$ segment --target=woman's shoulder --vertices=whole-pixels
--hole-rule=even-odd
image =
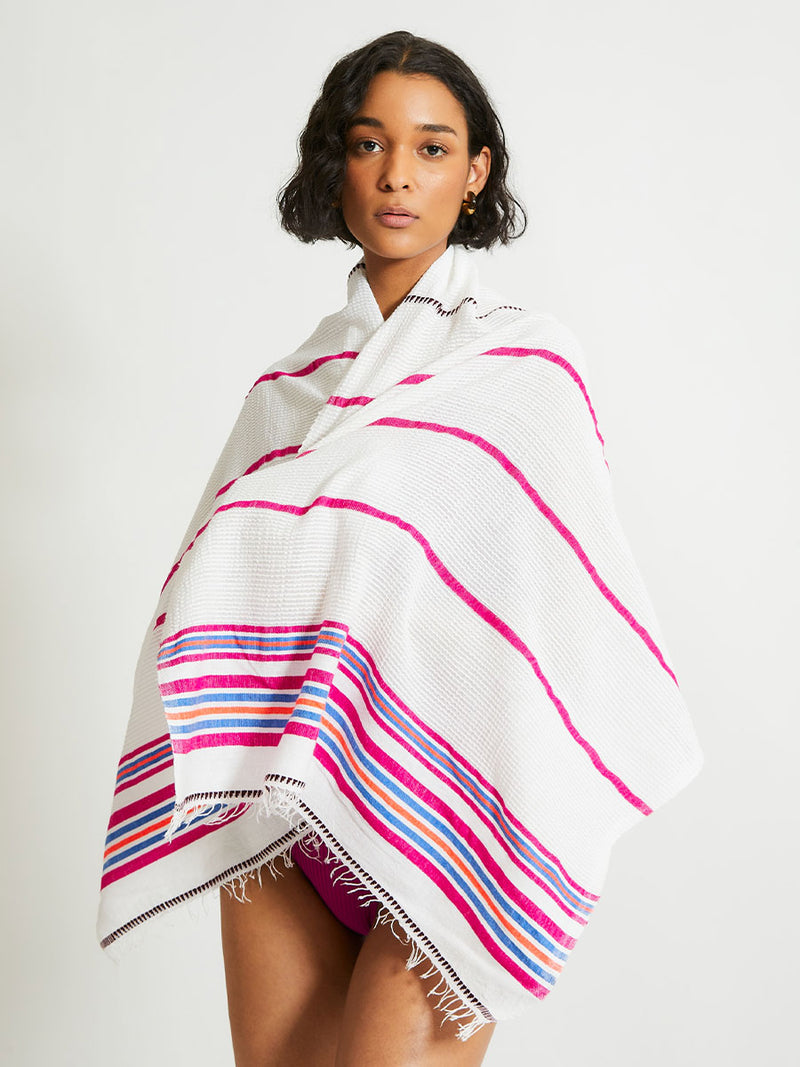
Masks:
[[[554,362],[569,366],[585,380],[588,370],[586,357],[581,342],[573,329],[554,313],[534,305],[524,306],[518,301],[510,300],[494,289],[481,285],[475,301],[474,314],[476,322],[483,324],[486,339],[492,343],[492,347],[540,354]]]

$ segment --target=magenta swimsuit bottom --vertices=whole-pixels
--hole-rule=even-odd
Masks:
[[[338,868],[336,862],[326,863],[330,853],[325,844],[321,843],[319,851],[320,859],[309,856],[296,841],[291,850],[291,857],[311,883],[328,908],[337,919],[350,929],[363,936],[372,929],[379,910],[379,902],[374,898],[360,901],[358,896],[341,883],[335,883],[332,879],[332,875]]]

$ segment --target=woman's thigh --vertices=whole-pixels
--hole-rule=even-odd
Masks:
[[[366,936],[353,972],[344,1010],[336,1067],[476,1067],[481,1064],[496,1024],[486,1024],[464,1042],[457,1041],[458,1022],[442,1022],[442,1015],[435,1007],[438,996],[426,996],[437,984],[437,977],[422,979],[417,971],[425,971],[424,964],[413,970],[406,970],[405,963],[410,948],[398,941],[387,925],[379,925]]]
[[[238,901],[223,889],[220,893],[222,943],[231,1031],[237,1067],[300,1067],[334,1067],[344,1005],[351,976],[363,938],[347,928],[334,917],[300,869],[293,865],[275,879],[263,869],[261,885],[253,877],[246,886],[247,901]]]

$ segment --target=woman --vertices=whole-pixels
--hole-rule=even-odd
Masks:
[[[503,131],[477,78],[461,60],[437,44],[398,31],[347,55],[332,69],[301,138],[299,168],[280,196],[283,226],[304,241],[337,238],[360,246],[364,256],[348,276],[348,305],[323,321],[305,344],[255,382],[167,579],[143,649],[107,843],[99,931],[104,947],[173,905],[219,885],[229,1013],[237,1065],[480,1064],[495,1024],[548,993],[597,901],[611,845],[624,830],[682,788],[700,768],[700,753],[650,604],[614,513],[602,442],[577,342],[554,318],[508,305],[479,284],[471,252],[517,236],[521,210],[507,189]]]

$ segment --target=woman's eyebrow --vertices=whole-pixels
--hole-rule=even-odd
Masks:
[[[414,128],[422,132],[439,133],[449,133],[456,137],[459,135],[450,125],[430,123],[419,124]],[[384,124],[379,119],[368,116],[357,116],[350,121],[348,128],[359,126],[366,126],[372,128],[384,128]]]

